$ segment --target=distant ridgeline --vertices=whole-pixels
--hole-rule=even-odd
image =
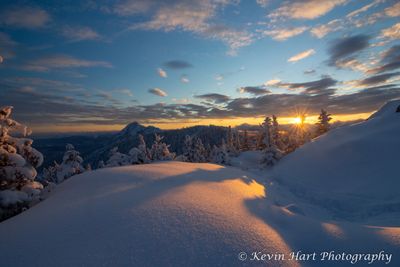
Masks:
[[[127,153],[133,147],[137,147],[139,143],[138,134],[143,135],[147,144],[150,145],[154,142],[155,133],[161,134],[164,138],[163,140],[170,145],[170,151],[181,154],[185,137],[187,135],[198,137],[202,140],[205,146],[220,145],[222,139],[226,137],[228,128],[219,126],[197,126],[174,130],[164,130],[151,126],[146,127],[134,121],[119,132],[114,134],[82,135],[63,137],[35,139],[35,147],[45,155],[43,167],[50,165],[55,161],[60,161],[65,151],[65,144],[74,144],[75,148],[79,150],[86,163],[89,163],[95,167],[100,160],[106,161],[109,157],[109,151],[116,146],[121,153]]]

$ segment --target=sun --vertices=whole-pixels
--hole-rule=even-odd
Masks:
[[[299,117],[295,117],[294,119],[293,117],[293,122],[291,123],[296,124],[301,124],[302,123],[302,119]]]

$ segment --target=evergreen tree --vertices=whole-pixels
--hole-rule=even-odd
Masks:
[[[273,134],[272,127],[273,129],[272,121],[270,117],[266,117],[262,125],[264,133],[263,134],[264,137],[263,142],[265,146],[263,150],[263,152],[261,160],[261,164],[265,166],[270,167],[274,165],[279,161],[282,156],[282,152],[279,149],[274,142],[273,138]]]
[[[241,150],[246,151],[250,150],[249,139],[248,135],[248,131],[246,130],[244,130],[243,142],[242,143]]]
[[[138,148],[132,148],[129,152],[129,154],[131,158],[131,163],[134,164],[143,164],[148,163],[150,162],[148,150],[146,144],[144,140],[143,135],[139,135],[139,144]]]
[[[236,149],[234,136],[232,130],[231,126],[228,127],[227,136],[227,141],[226,146],[227,152],[228,152],[230,156],[237,156],[239,153],[240,152]]]
[[[125,154],[118,152],[118,147],[114,147],[110,152],[110,157],[106,163],[106,167],[112,167],[123,166],[131,164],[131,157]]]
[[[194,157],[193,162],[200,162],[198,163],[206,162],[206,150],[203,144],[201,139],[200,138],[196,138],[194,144]]]
[[[229,153],[228,153],[226,144],[224,138],[220,147],[218,147],[214,145],[213,149],[211,153],[211,162],[224,165],[230,165],[230,158]]]
[[[43,186],[35,180],[37,173],[36,169],[42,164],[43,160],[42,154],[32,147],[33,140],[26,138],[31,132],[27,127],[12,119],[11,115],[13,107],[8,106],[0,108],[0,220],[15,215],[39,200]],[[23,137],[11,137],[10,131],[20,133]]]
[[[62,163],[60,165],[56,165],[57,170],[56,177],[56,183],[60,183],[66,179],[67,179],[74,175],[79,174],[84,172],[85,170],[82,165],[83,161],[82,157],[81,157],[79,152],[75,150],[74,146],[71,144],[67,144],[66,147],[66,151],[63,157]]]
[[[155,140],[151,148],[150,153],[151,159],[154,161],[158,161],[173,160],[175,156],[175,154],[170,152],[169,150],[169,146],[162,142],[163,137],[157,134],[155,134]]]
[[[318,118],[318,122],[316,123],[317,129],[317,136],[321,135],[329,131],[330,127],[330,122],[332,119],[331,114],[329,114],[323,109],[321,109],[321,112]]]

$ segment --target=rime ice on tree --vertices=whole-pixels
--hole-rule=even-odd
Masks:
[[[229,154],[227,150],[226,144],[224,138],[220,147],[218,147],[214,145],[213,149],[211,153],[211,162],[224,165],[230,165],[230,158]]]
[[[169,150],[169,146],[162,142],[163,137],[157,134],[155,134],[155,140],[151,148],[150,153],[151,159],[154,161],[158,161],[173,160],[175,156],[175,154],[170,152]]]
[[[57,177],[57,183],[60,183],[66,179],[67,179],[72,176],[78,174],[83,173],[85,170],[82,165],[83,160],[79,152],[75,150],[74,146],[71,144],[67,144],[66,147],[66,151],[63,157],[63,161],[60,165],[56,166],[57,170],[56,179]]]
[[[106,163],[106,167],[111,167],[122,166],[131,164],[131,159],[128,155],[118,152],[118,147],[114,147],[110,152],[110,157]]]
[[[140,143],[138,147],[136,148],[132,148],[129,152],[129,154],[131,158],[131,163],[134,164],[143,164],[148,163],[150,162],[148,149],[147,148],[143,135],[139,135],[139,141]]]
[[[34,181],[37,175],[36,169],[43,163],[43,155],[35,149],[31,147],[33,141],[25,137],[32,132],[27,127],[17,122],[10,118],[13,107],[8,106],[0,108],[0,219],[17,214],[25,208],[29,207],[30,203],[39,199],[41,191],[44,187],[39,183]],[[13,132],[18,132],[23,135],[20,137],[13,137],[9,134]]]
[[[266,117],[263,123],[262,122],[263,132],[263,143],[265,146],[261,160],[261,164],[265,166],[270,167],[274,165],[279,161],[282,156],[282,152],[280,151],[276,145],[276,140],[274,140],[272,133],[272,122],[270,117]]]

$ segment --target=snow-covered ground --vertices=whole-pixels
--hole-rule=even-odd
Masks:
[[[152,164],[103,169],[74,176],[59,186],[50,198],[27,211],[0,224],[1,266],[240,266],[246,263],[257,266],[266,262],[240,261],[237,256],[242,250],[250,256],[253,251],[288,253],[300,250],[307,253],[334,250],[340,252],[375,253],[383,250],[399,256],[400,229],[392,227],[371,227],[364,225],[319,220],[305,216],[309,207],[290,203],[279,203],[280,197],[272,182],[265,185],[265,178],[231,167],[223,167],[218,165],[175,162],[165,162]],[[269,266],[291,266],[304,265],[294,261],[274,261]],[[392,259],[391,267],[400,264],[399,257]],[[308,265],[322,266],[319,261]]]
[[[230,266],[355,266],[349,261],[322,261],[319,253],[333,251],[337,254],[373,254],[382,252],[392,254],[389,265],[387,258],[370,263],[361,259],[356,266],[400,266],[400,221],[398,216],[399,198],[399,158],[400,114],[387,107],[366,122],[334,130],[288,156],[273,170],[264,170],[257,168],[258,152],[247,152],[232,160],[232,164],[241,168],[202,163],[167,162],[102,169],[74,176],[58,186],[49,198],[19,215],[0,223],[0,266]],[[283,253],[286,260],[252,261],[252,252],[273,253]],[[317,253],[316,260],[302,261],[289,260],[291,252]],[[242,261],[237,257],[241,251],[247,253],[247,259]]]

